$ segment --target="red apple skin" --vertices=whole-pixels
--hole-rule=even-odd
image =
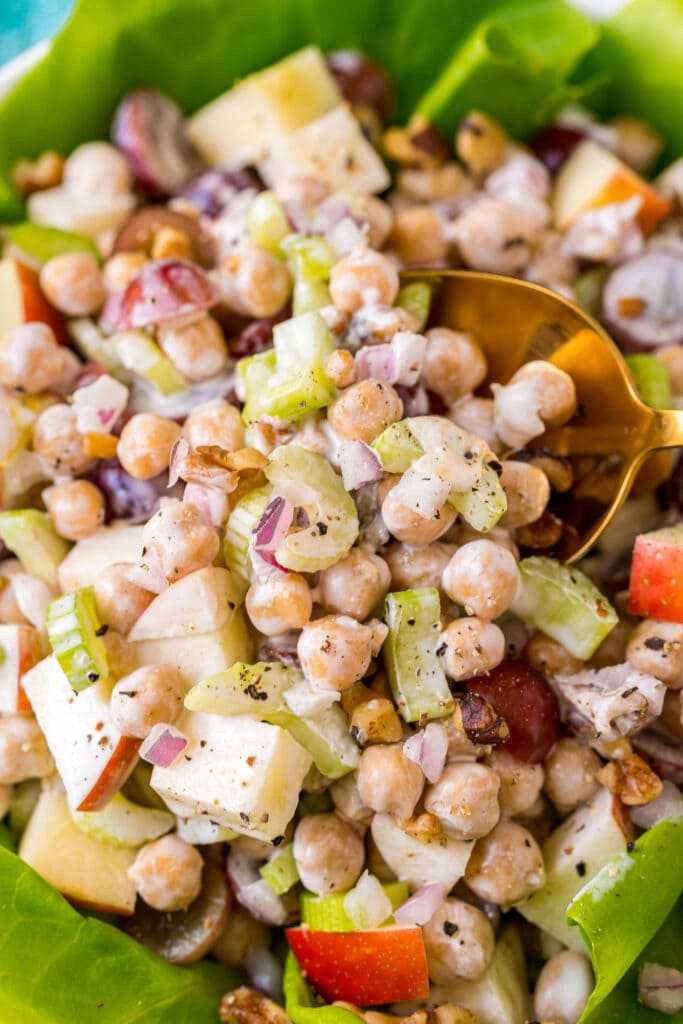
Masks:
[[[23,323],[38,321],[48,324],[53,330],[59,342],[63,344],[68,344],[69,340],[64,319],[60,313],[52,307],[43,294],[39,284],[38,276],[34,271],[18,261],[13,261],[18,286],[21,291],[23,303]]]
[[[683,547],[655,534],[645,534],[637,537],[634,550],[629,589],[629,614],[667,621],[683,623]]]
[[[102,810],[124,783],[132,771],[138,759],[138,751],[142,741],[134,737],[123,736],[120,740],[92,789],[78,806],[77,810],[90,812]]]

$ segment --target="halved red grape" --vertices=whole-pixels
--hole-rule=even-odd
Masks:
[[[228,346],[231,356],[237,359],[257,354],[273,347],[273,326],[291,316],[291,312],[288,308],[273,317],[264,318],[253,321],[246,326],[237,334],[228,340]]]
[[[141,480],[132,477],[123,469],[118,460],[114,458],[100,461],[90,474],[90,478],[103,494],[105,505],[105,522],[109,523],[113,520],[147,521],[156,509],[161,496],[167,493],[167,474],[148,480]]]
[[[237,193],[250,188],[257,192],[264,191],[265,185],[254,169],[223,170],[216,169],[204,172],[189,182],[182,190],[181,196],[193,204],[197,209],[210,218],[218,217],[230,201]]]
[[[602,292],[602,316],[608,328],[616,339],[625,349],[639,351],[683,343],[683,255],[676,251],[660,248],[626,261],[612,271]]]
[[[147,191],[168,195],[178,192],[202,167],[202,161],[185,132],[185,121],[182,111],[172,100],[154,89],[142,88],[129,93],[120,103],[114,115],[111,132],[113,141],[124,153],[139,184]]]
[[[190,261],[175,259],[167,259],[147,263],[127,286],[119,302],[117,329],[145,328],[165,321],[199,313],[217,304],[219,297],[216,287],[206,273],[198,266]]]
[[[574,149],[584,138],[584,134],[576,130],[558,125],[551,125],[538,132],[530,142],[531,149],[552,175],[556,174]]]
[[[120,229],[114,241],[113,253],[141,251],[149,255],[155,235],[162,227],[169,227],[181,232],[189,238],[192,248],[192,258],[205,267],[214,265],[214,256],[212,244],[196,221],[163,205],[150,205],[138,209]]]
[[[544,676],[523,662],[506,660],[486,676],[470,679],[466,684],[469,691],[478,694],[488,701],[507,722],[511,738],[500,746],[516,757],[529,763],[539,763],[546,757],[557,738],[560,726],[560,712],[558,700]]]
[[[352,104],[373,107],[382,121],[385,125],[392,116],[395,104],[395,98],[393,85],[387,73],[376,63],[364,54],[352,49],[345,49],[328,53],[326,58],[329,69],[334,77],[340,90],[347,101]]]

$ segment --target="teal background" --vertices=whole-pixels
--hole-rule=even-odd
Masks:
[[[0,65],[5,63],[35,43],[52,35],[64,24],[73,5],[72,0],[0,0]]]

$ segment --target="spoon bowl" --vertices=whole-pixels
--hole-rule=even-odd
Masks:
[[[622,354],[602,326],[573,302],[542,286],[521,280],[476,271],[446,270],[401,275],[406,280],[426,280],[435,287],[430,322],[473,334],[485,352],[489,363],[486,386],[493,382],[506,383],[520,366],[531,360],[546,359],[570,375],[576,387],[578,409],[568,425],[550,429],[526,446],[532,450],[546,450],[570,460],[575,481],[569,493],[559,496],[558,514],[566,525],[561,541],[554,553],[569,562],[579,559],[594,545],[624,503],[645,460],[653,451],[683,445],[683,412],[652,409],[640,399]]]

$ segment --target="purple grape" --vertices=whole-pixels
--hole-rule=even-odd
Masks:
[[[149,480],[140,480],[132,477],[123,469],[117,459],[101,460],[89,477],[103,494],[105,505],[105,522],[109,523],[113,520],[146,521],[155,510],[162,494],[166,493],[167,475],[166,473]]]
[[[237,193],[247,189],[262,191],[265,187],[257,173],[251,169],[231,170],[209,170],[189,181],[180,194],[208,217],[215,218],[219,216],[230,201]]]
[[[581,132],[559,125],[550,125],[538,132],[530,142],[530,147],[539,160],[545,165],[551,175],[556,174],[574,149],[585,137]]]
[[[288,318],[291,314],[288,306],[285,310],[273,317],[259,319],[250,323],[237,334],[229,339],[228,345],[231,356],[237,359],[257,354],[273,347],[273,327],[278,323]]]
[[[328,53],[326,58],[329,70],[333,75],[344,98],[351,104],[374,108],[384,124],[388,123],[393,113],[395,102],[395,97],[393,85],[387,73],[376,63],[364,54],[352,49],[346,49]]]

